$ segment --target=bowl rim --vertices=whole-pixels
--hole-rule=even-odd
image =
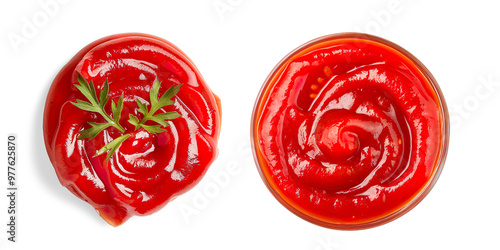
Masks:
[[[350,32],[343,32],[326,35],[311,40],[299,46],[290,52],[278,62],[268,75],[261,87],[253,107],[250,128],[250,138],[252,151],[255,164],[262,180],[275,199],[291,212],[297,216],[313,224],[327,228],[341,230],[359,230],[377,227],[388,223],[399,218],[410,211],[423,200],[434,186],[441,175],[448,152],[450,132],[450,120],[448,110],[444,96],[436,80],[425,65],[412,54],[405,49],[395,43],[380,37],[364,33]],[[379,43],[397,51],[405,56],[426,79],[436,96],[440,107],[442,121],[441,124],[441,141],[436,163],[433,173],[427,182],[413,198],[400,208],[384,216],[372,221],[355,224],[340,224],[324,221],[304,213],[300,211],[281,197],[277,190],[272,187],[263,171],[259,158],[260,153],[256,142],[257,128],[257,117],[262,112],[259,108],[263,103],[264,98],[272,86],[269,86],[274,78],[280,74],[280,69],[284,69],[284,65],[299,53],[314,46],[325,42],[340,39],[359,40],[363,42],[369,41]]]

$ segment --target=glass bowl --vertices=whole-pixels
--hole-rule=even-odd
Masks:
[[[357,230],[370,228],[382,225],[398,218],[410,211],[413,208],[429,193],[437,181],[443,168],[447,153],[449,141],[449,116],[445,100],[441,91],[435,79],[429,71],[417,58],[401,47],[387,40],[371,35],[359,33],[338,33],[317,38],[300,46],[283,58],[271,72],[265,81],[256,100],[253,111],[251,123],[251,139],[254,158],[257,168],[264,183],[272,194],[283,206],[296,215],[305,220],[317,225],[328,228],[342,230]],[[323,48],[335,44],[341,43],[347,41],[353,42],[361,47],[368,43],[382,46],[401,56],[403,63],[409,64],[416,68],[435,95],[437,101],[439,112],[440,126],[437,130],[440,139],[437,143],[435,164],[432,168],[432,172],[425,183],[408,201],[394,209],[379,217],[366,220],[343,222],[332,220],[318,215],[299,204],[289,197],[285,195],[282,189],[277,183],[268,167],[268,162],[263,153],[260,143],[262,138],[259,132],[259,125],[261,116],[265,105],[270,98],[270,93],[286,69],[289,64],[293,59],[306,54],[319,48]]]

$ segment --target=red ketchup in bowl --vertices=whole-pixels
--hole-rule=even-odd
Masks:
[[[348,230],[369,228],[383,224],[402,216],[422,200],[435,183],[441,171],[447,151],[449,128],[448,115],[445,101],[435,80],[425,66],[407,51],[389,41],[369,35],[354,33],[345,33],[322,37],[305,44],[286,56],[270,74],[259,94],[254,110],[252,125],[252,139],[255,158],[262,178],[271,192],[286,208],[306,220],[325,227]]]

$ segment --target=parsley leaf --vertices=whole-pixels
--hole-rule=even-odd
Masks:
[[[77,139],[86,139],[91,140],[101,132],[110,127],[114,127],[122,133],[125,133],[125,129],[119,124],[121,117],[121,113],[123,109],[124,95],[122,94],[117,103],[111,101],[111,110],[112,116],[106,113],[104,109],[109,99],[109,84],[107,78],[104,82],[99,94],[97,94],[94,85],[92,81],[88,82],[78,71],[77,80],[79,84],[73,85],[86,97],[87,101],[77,99],[76,102],[71,103],[82,110],[99,113],[107,122],[101,123],[89,122],[90,128],[80,131]],[[148,111],[148,106],[137,99],[138,111],[144,115],[141,120],[130,113],[128,122],[135,126],[135,130],[142,128],[153,134],[160,133],[166,130],[160,127],[170,126],[167,121],[173,119],[180,117],[181,115],[175,111],[155,114],[160,108],[174,104],[174,100],[170,100],[179,92],[181,85],[173,86],[166,90],[164,94],[159,97],[159,90],[161,85],[157,77],[150,91],[150,108]],[[131,136],[131,134],[123,134],[109,142],[97,151],[94,157],[98,156],[107,152],[106,161],[107,162],[120,145]],[[157,123],[157,125],[146,125],[147,120]]]
[[[168,127],[169,125],[167,121],[173,119],[180,117],[181,115],[176,111],[157,114],[154,114],[161,108],[175,103],[175,100],[171,100],[179,91],[182,84],[176,85],[178,86],[173,85],[169,88],[159,97],[159,89],[161,85],[157,77],[156,78],[150,91],[150,107],[149,111],[147,105],[143,103],[137,98],[138,112],[143,113],[143,117],[140,121],[135,115],[129,114],[129,118],[128,122],[135,126],[136,130],[141,127],[147,131],[153,134],[160,133],[166,130],[160,127]],[[156,122],[159,125],[148,125],[144,124],[148,121]]]

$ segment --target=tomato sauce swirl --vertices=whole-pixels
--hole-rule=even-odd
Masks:
[[[432,186],[440,173],[447,149],[448,127],[446,105],[434,78],[418,60],[399,46],[377,37],[354,33],[349,33],[319,38],[304,45],[287,56],[271,73],[262,89],[255,106],[252,126],[254,152],[261,175],[270,190],[281,203],[302,218],[323,226],[341,229],[355,229],[371,227],[399,217],[421,200]]]
[[[44,115],[44,137],[47,151],[60,182],[78,197],[92,205],[104,220],[114,226],[119,225],[134,215],[147,215],[157,211],[178,196],[186,192],[199,182],[217,155],[217,143],[220,131],[221,112],[219,99],[210,89],[193,63],[182,51],[168,41],[151,35],[133,33],[109,36],[91,43],[74,56],[56,77],[48,93]],[[92,139],[78,139],[79,132],[90,127],[89,123],[106,123],[103,117],[78,108],[74,104],[76,100],[85,98],[76,88],[78,74],[92,82],[99,93],[105,81],[109,82],[109,102],[104,108],[108,114],[112,113],[110,102],[116,103],[123,97],[123,109],[119,123],[123,125],[124,133],[112,127],[104,130]],[[164,93],[169,87],[182,85],[178,94],[173,98],[174,104],[160,108],[157,113],[177,112],[180,117],[168,121],[168,126],[162,126],[163,132],[151,133],[142,128],[138,129],[128,121],[130,116],[143,117],[138,108],[138,101],[150,107],[150,94],[154,80],[160,80],[160,92]],[[94,156],[100,148],[123,134],[129,135],[109,160],[104,155]]]

